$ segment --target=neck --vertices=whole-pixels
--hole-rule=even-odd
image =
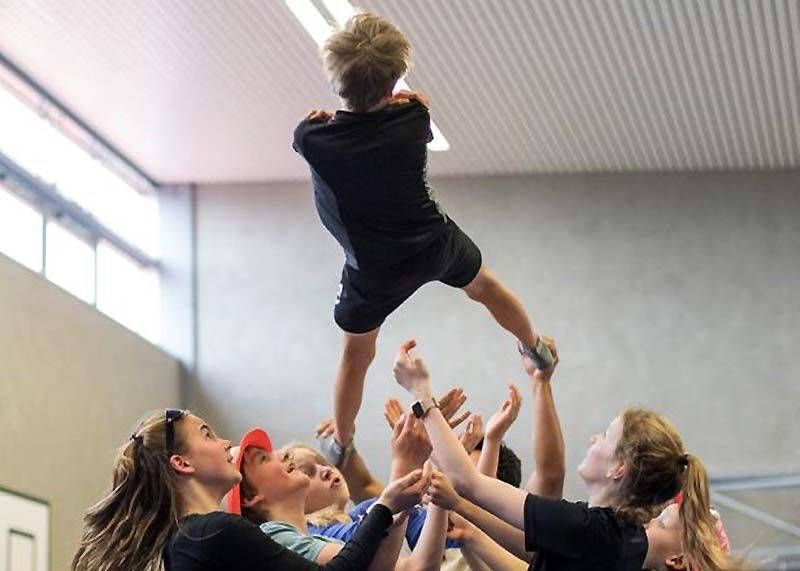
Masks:
[[[207,486],[204,486],[193,480],[179,484],[179,493],[181,500],[181,506],[180,513],[181,517],[193,514],[204,514],[219,511],[224,494]]]
[[[648,543],[647,553],[643,565],[643,569],[658,570],[665,569],[664,562],[668,558],[659,551],[661,551],[653,540],[651,539],[649,527],[645,526]]]
[[[298,501],[294,498],[288,498],[284,501],[278,504],[269,507],[269,512],[270,520],[283,522],[295,526],[302,534],[308,534],[309,532],[305,515],[304,510],[305,497],[304,496]]]
[[[391,94],[386,96],[382,99],[375,105],[363,112],[368,113],[379,111],[388,105],[392,97]],[[345,99],[340,100],[344,109],[349,112],[355,112]]]
[[[611,486],[605,484],[601,485],[599,484],[593,485],[589,484],[589,507],[606,507],[615,508],[619,503],[612,499],[613,497]]]

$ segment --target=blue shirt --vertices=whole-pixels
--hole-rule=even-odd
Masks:
[[[326,526],[309,526],[309,532],[313,534],[337,539],[345,543],[354,535],[361,521],[366,515],[368,509],[377,499],[373,498],[358,503],[349,513],[352,521],[347,523],[333,523]],[[427,510],[420,506],[416,506],[409,511],[407,527],[405,536],[410,549],[414,549],[420,537],[427,515]],[[447,539],[445,548],[458,548],[462,547],[460,542]]]

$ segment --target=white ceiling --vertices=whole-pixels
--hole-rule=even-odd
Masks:
[[[800,168],[800,0],[359,0],[358,5],[390,17],[411,39],[416,49],[416,64],[407,81],[433,98],[433,116],[452,145],[450,152],[431,154],[431,174],[447,176],[557,172],[767,168]],[[306,168],[290,149],[291,133],[298,119],[310,108],[336,106],[322,73],[315,45],[281,0],[0,0],[0,50],[154,177],[161,182],[268,181],[307,178]]]

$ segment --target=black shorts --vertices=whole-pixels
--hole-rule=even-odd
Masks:
[[[482,256],[478,247],[451,219],[447,224],[447,231],[428,247],[393,267],[376,269],[355,269],[345,264],[343,268],[338,299],[334,309],[334,318],[338,326],[346,332],[357,334],[372,331],[381,325],[389,315],[423,285],[433,281],[439,281],[455,288],[464,288],[478,275],[482,262]]]

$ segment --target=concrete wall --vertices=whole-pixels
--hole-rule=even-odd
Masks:
[[[568,176],[437,181],[434,185],[445,208],[479,244],[489,265],[522,297],[540,329],[557,338],[562,358],[554,389],[567,441],[568,497],[583,498],[584,490],[572,473],[584,454],[590,433],[600,431],[625,405],[642,404],[667,413],[684,435],[689,451],[705,459],[713,475],[732,475],[800,470],[799,439],[800,366],[795,356],[800,339],[800,177],[797,172],[711,174]],[[198,377],[189,402],[234,439],[254,423],[266,426],[278,442],[311,437],[314,423],[332,410],[332,390],[341,337],[331,317],[343,255],[315,217],[308,183],[264,186],[218,185],[198,189]],[[377,359],[370,371],[357,436],[359,447],[382,476],[388,468],[388,435],[380,411],[385,397],[401,393],[392,381],[390,367],[397,344],[414,335],[431,368],[437,390],[459,383],[469,391],[471,408],[489,415],[502,399],[507,379],[524,380],[512,342],[480,307],[440,283],[424,287],[388,320],[381,335]],[[525,408],[508,439],[529,468],[529,410]]]
[[[178,404],[179,397],[179,369],[177,361],[91,307],[0,254],[0,416],[3,433],[0,443],[0,487],[43,499],[51,505],[51,570],[58,571],[68,569],[81,533],[83,512],[106,492],[110,485],[112,464],[116,447],[125,442],[136,426],[138,419],[150,410]]]

